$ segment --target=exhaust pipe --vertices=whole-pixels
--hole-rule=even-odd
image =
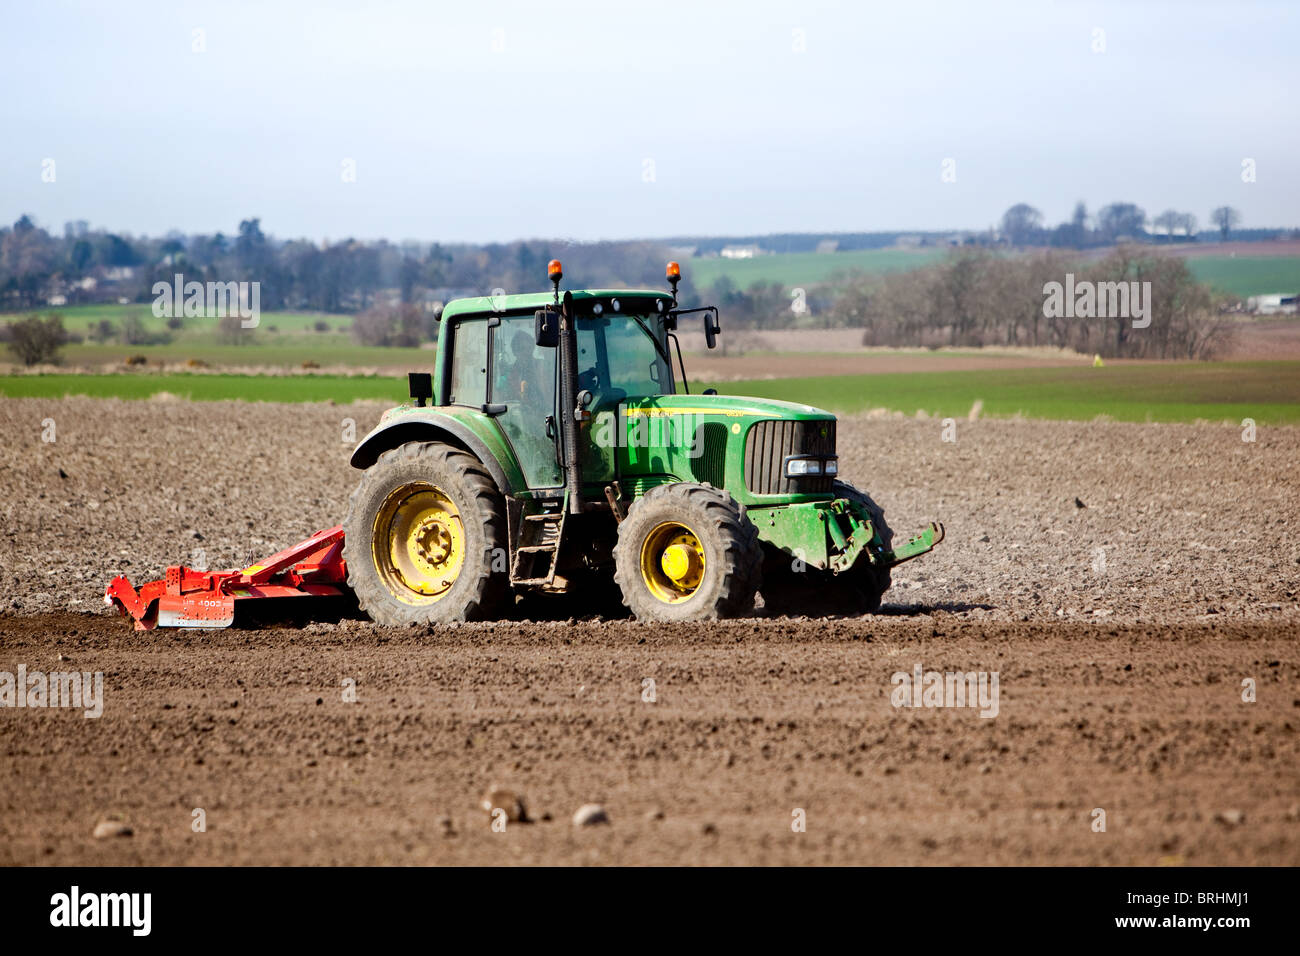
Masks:
[[[571,292],[565,291],[562,302],[559,342],[560,356],[560,417],[569,514],[581,514],[583,510],[581,465],[578,444],[578,410],[577,403],[578,385],[576,327]]]

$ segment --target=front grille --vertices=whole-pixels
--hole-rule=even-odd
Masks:
[[[835,421],[806,421],[764,420],[756,423],[749,429],[745,451],[745,483],[752,494],[796,494],[829,493],[832,489],[833,477],[819,476],[788,478],[784,476],[784,460],[791,455],[835,455]]]
[[[726,488],[725,465],[728,434],[727,426],[718,422],[709,422],[698,426],[693,440],[695,444],[692,450],[698,454],[690,460],[693,477],[698,481],[709,483],[718,488]]]

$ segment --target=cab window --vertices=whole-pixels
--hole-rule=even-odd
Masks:
[[[449,400],[454,404],[481,406],[487,402],[487,329],[485,319],[459,321],[454,327],[452,348],[453,364]]]
[[[671,370],[651,339],[631,316],[596,318],[580,322],[577,335],[578,353],[579,387],[591,390],[599,403],[633,397],[671,394],[673,389]],[[658,323],[655,317],[643,316],[640,322],[653,334],[658,332]]]
[[[536,346],[534,318],[529,315],[521,317],[505,317],[494,331],[491,402],[501,404],[520,403],[548,415],[554,397],[556,370],[556,349]]]

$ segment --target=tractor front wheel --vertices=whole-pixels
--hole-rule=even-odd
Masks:
[[[351,497],[345,528],[344,556],[347,563],[348,581],[364,611],[377,623],[386,625],[483,619],[501,615],[509,593],[504,500],[492,480],[474,456],[445,444],[411,442],[385,452],[365,473]]]
[[[632,505],[625,520],[618,526],[618,541],[614,550],[615,576],[625,604],[638,619],[667,622],[705,620],[739,616],[751,610],[761,578],[762,554],[757,529],[730,495],[707,484],[675,483],[654,487]]]

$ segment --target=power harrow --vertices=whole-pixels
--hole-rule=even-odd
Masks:
[[[135,621],[135,630],[149,630],[155,627],[223,628],[233,624],[236,602],[269,598],[342,596],[348,593],[343,552],[344,527],[338,526],[319,532],[302,542],[240,570],[216,572],[199,571],[185,566],[169,566],[163,579],[145,583],[137,591],[125,576],[115,577],[106,588],[104,601]]]

